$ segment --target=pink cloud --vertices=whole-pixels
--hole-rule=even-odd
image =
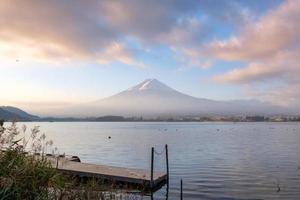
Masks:
[[[100,4],[96,1],[77,1],[72,3],[63,1],[40,1],[30,0],[26,1],[18,0],[0,1],[0,51],[1,59],[12,60],[18,59],[34,61],[53,62],[78,61],[76,60],[91,61],[99,61],[99,63],[104,63],[119,62],[136,66],[141,66],[141,64],[129,48],[122,43],[119,38],[119,33],[105,22],[99,13]]]
[[[156,45],[166,45],[192,60],[188,63],[201,63],[197,57],[185,53],[185,49],[201,45],[207,33],[211,31],[208,27],[202,28],[202,21],[197,18],[195,14],[201,11],[207,16],[221,21],[225,23],[242,23],[246,15],[237,3],[222,1],[204,0],[200,3],[196,0],[167,0],[163,1],[157,0],[150,1],[146,0],[111,0],[68,1],[54,0],[48,1],[26,0],[0,1],[0,51],[1,59],[15,60],[17,58],[38,61],[57,62],[77,60],[92,61],[97,60],[101,63],[121,62],[127,64],[140,66],[138,59],[130,48],[124,41],[129,38],[134,40],[142,46],[147,48]],[[112,51],[112,46],[116,43],[122,46],[122,54],[119,60],[120,49]]]
[[[285,50],[292,47],[300,42],[300,1],[296,0],[289,0],[285,2],[278,8],[269,12],[269,13],[256,23],[251,24],[244,27],[239,36],[234,36],[228,40],[222,41],[215,41],[209,45],[209,51],[218,58],[229,60],[250,60],[267,58],[277,53],[278,51]]]
[[[219,59],[233,61],[243,61],[247,63],[243,66],[231,70],[222,74],[213,77],[214,80],[221,83],[227,83],[241,85],[247,89],[247,95],[251,97],[260,98],[282,105],[300,105],[300,93],[298,92],[300,88],[300,22],[300,1],[296,0],[289,0],[282,3],[278,8],[271,11],[257,22],[243,27],[240,34],[224,41],[215,41],[209,45],[209,55]]]
[[[271,57],[258,61],[254,61],[249,64],[245,67],[234,69],[224,74],[219,75],[214,77],[214,80],[221,82],[230,83],[248,83],[265,80],[272,79],[281,79],[296,80],[300,80],[300,79],[297,75],[300,71],[299,62],[300,64],[300,51],[292,51],[279,52]]]

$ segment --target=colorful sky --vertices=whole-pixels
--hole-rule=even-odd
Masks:
[[[300,0],[240,0],[150,0],[25,0],[0,0],[0,104],[17,106],[32,109],[47,109],[71,103],[87,102],[107,97],[149,78],[155,78],[180,91],[194,96],[219,100],[242,99],[257,99],[287,106],[300,105]]]

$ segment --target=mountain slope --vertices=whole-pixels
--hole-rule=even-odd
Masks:
[[[124,91],[110,97],[71,109],[74,115],[91,116],[112,115],[156,117],[158,116],[199,115],[197,116],[206,115],[227,115],[250,114],[270,114],[270,111],[275,112],[280,112],[280,108],[264,103],[257,101],[217,101],[201,98],[193,97],[182,93],[175,90],[155,79],[147,79],[141,83]]]
[[[31,115],[24,111],[15,107],[7,106],[0,106],[0,119],[3,119],[7,121],[30,121],[37,120],[40,118],[37,116]]]

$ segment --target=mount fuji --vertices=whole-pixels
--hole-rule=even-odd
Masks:
[[[203,98],[197,98],[181,93],[159,81],[155,79],[147,79],[139,84],[119,93],[109,97],[72,108],[67,111],[64,111],[64,115],[92,117],[90,116],[119,115],[130,117],[131,116],[155,117],[178,116],[194,116],[223,115],[244,115],[249,114],[254,115],[262,114],[264,115],[269,114],[280,113],[281,108],[267,103],[254,100],[217,101]]]

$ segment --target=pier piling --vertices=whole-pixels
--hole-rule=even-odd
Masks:
[[[180,185],[180,199],[183,200],[183,182],[181,178]]]
[[[169,187],[169,166],[168,151],[168,146],[166,143],[165,147],[166,155],[166,164],[167,178],[167,184]]]
[[[151,184],[150,182],[151,186],[150,186],[152,190],[153,188],[153,179],[154,165],[154,147],[152,147],[151,154]]]

